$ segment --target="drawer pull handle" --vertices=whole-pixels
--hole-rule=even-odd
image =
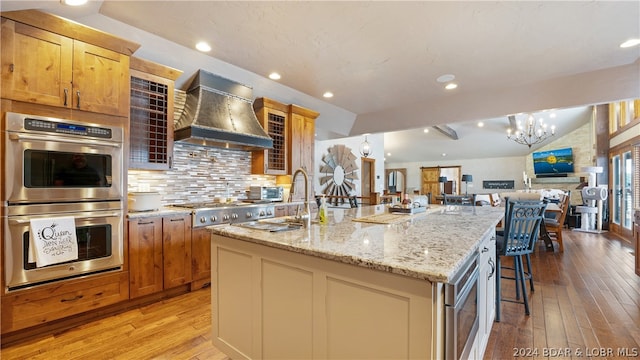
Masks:
[[[480,252],[484,253],[489,251],[490,250],[486,247],[483,247],[482,251]]]
[[[74,298],[70,299],[61,299],[61,302],[70,302],[78,300],[83,298],[83,295],[76,295]]]

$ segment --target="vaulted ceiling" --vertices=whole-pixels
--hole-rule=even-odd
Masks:
[[[505,135],[509,114],[553,109],[578,108],[559,112],[555,122],[560,136],[588,121],[590,111],[582,106],[640,96],[640,47],[620,48],[621,43],[630,38],[640,38],[640,1],[515,1],[369,2],[173,1],[94,1],[82,9],[67,8],[56,1],[1,1],[1,11],[30,8],[39,8],[143,44],[136,55],[184,70],[176,85],[183,86],[199,67],[253,86],[254,94],[308,107],[321,113],[317,126],[319,139],[346,137],[367,133],[385,133],[385,148],[392,147],[412,162],[430,156],[423,148],[435,153],[463,151],[479,157],[507,156],[527,153],[526,147],[508,142]],[[422,128],[445,124],[457,130],[461,140],[449,141],[436,131],[424,135]],[[459,88],[447,91],[437,78],[452,73]],[[191,50],[196,41],[207,40],[213,48],[206,56]],[[279,72],[283,78],[275,83],[266,77],[273,71]],[[331,100],[321,97],[326,90],[335,93]],[[485,128],[474,127],[479,119],[485,122]],[[203,56],[216,59],[215,64],[203,60]]]

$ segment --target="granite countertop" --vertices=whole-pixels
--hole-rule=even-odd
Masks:
[[[439,205],[433,205],[426,212],[405,216],[406,220],[389,224],[377,224],[357,221],[353,218],[363,218],[389,213],[386,204],[348,209],[328,209],[329,222],[322,225],[315,223],[308,229],[274,232],[246,228],[234,225],[210,226],[212,233],[295,252],[430,281],[447,283],[455,276],[458,270],[476,251],[482,239],[494,232],[496,226],[503,217],[505,208],[497,207],[458,207],[454,209]]]
[[[183,215],[192,214],[192,209],[176,207],[163,207],[157,210],[143,211],[129,211],[126,216],[128,219],[132,219],[152,217],[185,214]]]

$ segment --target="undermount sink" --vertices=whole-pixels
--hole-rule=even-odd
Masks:
[[[259,230],[272,232],[276,232],[293,230],[297,230],[302,228],[302,224],[297,223],[292,219],[288,219],[276,218],[274,219],[264,220],[247,222],[234,224],[236,226],[243,227],[254,230]]]

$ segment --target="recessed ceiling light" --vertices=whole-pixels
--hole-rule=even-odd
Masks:
[[[196,49],[202,52],[207,52],[211,51],[211,49],[210,45],[203,41],[196,43]]]
[[[331,92],[328,91],[324,93],[323,96],[323,97],[327,98],[331,98],[335,95]]]
[[[478,127],[483,127],[484,125],[485,124],[481,121],[480,120],[477,124]]]
[[[444,157],[446,156],[446,153],[442,153],[441,156]]]
[[[428,127],[427,129],[426,127],[423,131],[424,133],[428,133],[429,131]]]
[[[269,78],[273,80],[277,80],[281,79],[281,75],[280,74],[276,72],[271,72],[273,73],[269,74]]]
[[[635,46],[640,44],[640,39],[629,39],[621,44],[620,47],[622,48],[626,48]]]
[[[391,156],[391,153],[387,153],[387,156]]]
[[[450,83],[445,86],[445,89],[450,90],[456,89],[459,86],[455,83]]]
[[[87,0],[62,0],[63,4],[71,6],[78,6],[86,4],[89,1]]]
[[[451,81],[455,79],[455,76],[452,74],[444,74],[437,78],[436,80],[441,83],[446,83]]]

